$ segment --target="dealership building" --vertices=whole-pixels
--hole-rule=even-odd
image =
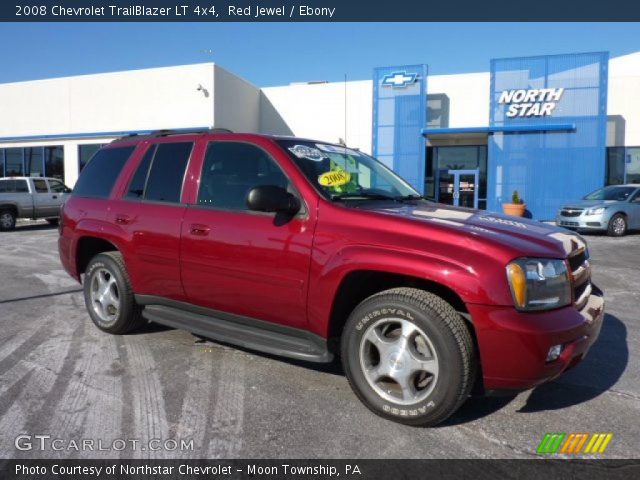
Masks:
[[[431,76],[428,64],[386,66],[373,69],[371,80],[341,82],[311,81],[261,89],[213,63],[149,69],[0,84],[0,176],[27,175],[60,177],[71,187],[97,148],[119,136],[165,129],[193,129],[221,127],[235,131],[300,136],[335,143],[340,142],[374,155],[396,171],[428,198],[445,203],[499,211],[517,189],[533,219],[552,220],[558,207],[604,185],[640,182],[640,52],[611,59],[607,52],[492,59],[486,72]]]

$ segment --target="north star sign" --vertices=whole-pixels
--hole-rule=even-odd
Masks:
[[[415,83],[417,77],[417,73],[408,73],[405,71],[400,72],[395,72],[388,74],[384,76],[382,82],[381,82],[383,86],[391,86],[397,88],[405,87],[410,84]]]
[[[563,94],[565,88],[542,88],[544,89],[514,90],[506,90],[501,92],[498,102],[499,104],[510,105],[505,115],[509,118],[524,117],[537,117],[550,116],[556,107]]]

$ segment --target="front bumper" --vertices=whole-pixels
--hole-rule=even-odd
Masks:
[[[585,230],[607,230],[609,217],[605,217],[605,214],[589,215],[585,215],[584,212],[579,216],[571,217],[558,214],[556,217],[556,225],[561,227]]]
[[[480,305],[467,305],[475,328],[479,349],[485,391],[502,390],[525,390],[555,378],[581,361],[598,337],[604,317],[604,301],[602,292],[593,285],[593,291],[583,308],[579,310],[572,306],[545,312],[519,312],[512,307],[500,307]],[[562,353],[556,360],[549,362],[545,361],[549,350],[553,345],[563,345]]]

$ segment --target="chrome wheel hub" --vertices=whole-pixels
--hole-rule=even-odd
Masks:
[[[3,228],[9,228],[11,227],[13,222],[13,218],[10,213],[5,213],[0,214],[0,226],[1,224]]]
[[[117,319],[120,308],[120,304],[119,291],[115,277],[106,268],[98,268],[93,274],[91,278],[90,288],[91,306],[94,311],[101,321],[108,323],[112,323]]]
[[[368,383],[382,398],[395,403],[405,405],[415,404],[427,398],[434,388],[438,379],[439,367],[438,358],[433,344],[424,332],[413,323],[399,318],[381,319],[368,327],[361,340],[359,352],[361,368]]]
[[[625,229],[625,222],[623,218],[619,217],[614,219],[613,225],[613,229],[616,234],[620,234],[624,233]]]

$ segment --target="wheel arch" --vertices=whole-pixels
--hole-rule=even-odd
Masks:
[[[75,258],[76,264],[76,271],[78,276],[84,273],[88,264],[93,257],[101,253],[112,251],[120,251],[118,247],[113,243],[103,238],[89,235],[86,235],[79,238],[76,245],[76,254]]]
[[[340,343],[343,329],[350,314],[362,301],[377,293],[399,287],[407,287],[420,289],[434,294],[441,298],[452,306],[464,320],[473,342],[475,348],[477,367],[473,391],[478,394],[483,391],[482,378],[482,366],[480,361],[478,340],[473,322],[466,305],[460,294],[450,287],[436,281],[415,276],[381,270],[364,269],[351,271],[343,277],[336,291],[331,309],[327,331],[327,338],[329,350],[335,354],[340,351]]]

